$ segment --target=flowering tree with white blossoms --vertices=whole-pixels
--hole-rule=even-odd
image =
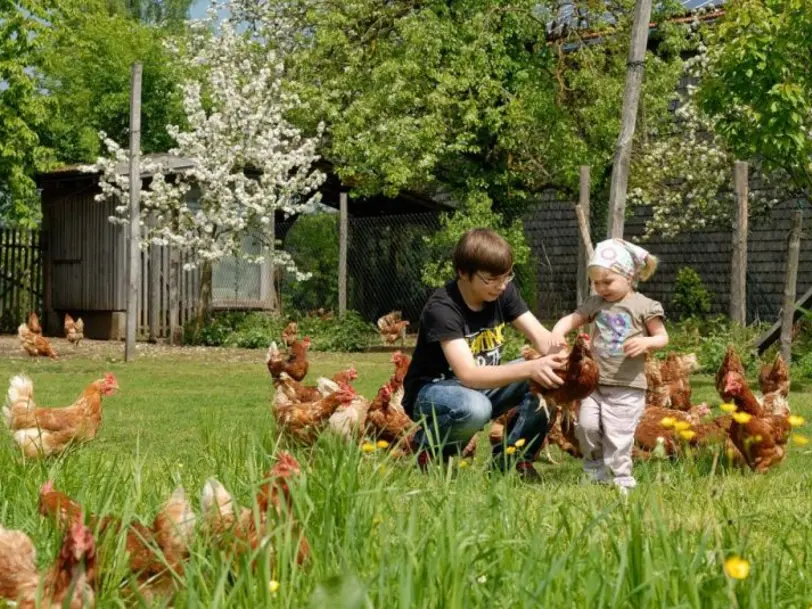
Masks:
[[[274,249],[275,213],[280,210],[287,215],[305,212],[318,202],[317,189],[325,177],[311,166],[319,158],[315,151],[320,137],[307,138],[284,118],[300,102],[297,98],[283,89],[284,58],[265,41],[286,34],[280,21],[274,21],[272,29],[250,37],[238,30],[239,19],[230,2],[215,3],[205,20],[191,24],[189,37],[178,50],[191,78],[181,84],[187,126],[168,125],[167,130],[178,145],[169,153],[189,160],[192,166],[170,172],[168,167],[144,164],[143,170],[154,175],[148,188],[141,192],[141,220],[144,242],[170,246],[189,254],[186,269],[200,266],[202,273],[198,316],[201,320],[211,307],[212,264],[228,254],[261,263],[266,256],[250,256],[243,251],[243,238],[251,237],[260,241],[270,253],[272,265],[280,265],[305,280],[308,275],[298,272],[288,253]],[[100,200],[112,198],[118,202],[114,222],[127,223],[129,182],[120,165],[129,161],[127,152],[105,137],[110,157],[99,159],[94,169],[102,172]]]
[[[650,206],[653,216],[646,222],[645,240],[654,235],[672,237],[684,231],[721,226],[732,218],[732,190],[733,168],[736,156],[717,128],[716,120],[701,109],[697,99],[697,86],[689,84],[684,94],[679,94],[673,120],[667,132],[651,133],[634,162],[629,197],[629,204]],[[763,175],[764,187],[756,191],[750,190],[750,208],[752,214],[764,213],[786,194],[776,184],[775,176]],[[696,82],[707,68],[707,49],[700,41],[697,55],[686,61],[686,75]]]

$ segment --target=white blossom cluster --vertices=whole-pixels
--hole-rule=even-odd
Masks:
[[[189,38],[176,48],[192,78],[181,84],[187,125],[166,127],[178,146],[168,152],[191,162],[178,170],[145,161],[142,170],[152,174],[151,182],[141,195],[141,228],[144,242],[172,246],[191,254],[187,269],[229,254],[258,263],[264,258],[243,253],[242,238],[252,236],[271,249],[276,263],[305,280],[309,275],[298,272],[288,253],[276,250],[272,233],[273,214],[279,209],[288,215],[309,211],[318,202],[318,187],[324,180],[324,175],[311,167],[318,158],[316,149],[319,137],[307,138],[284,117],[300,100],[282,89],[284,62],[277,52],[240,30],[229,2],[214,4],[206,19],[192,24]],[[93,170],[102,172],[100,200],[116,199],[116,222],[128,222],[129,176],[120,172],[121,164],[129,161],[129,154],[102,134],[109,156],[98,160]],[[262,37],[284,36],[278,20]]]
[[[696,86],[688,84],[685,94],[678,95],[674,120],[668,133],[652,133],[635,159],[629,198],[629,204],[650,206],[652,214],[646,225],[644,240],[658,234],[668,238],[685,231],[717,226],[729,221],[735,208],[733,188],[733,169],[736,158],[716,131],[714,120],[700,109],[695,99]],[[761,212],[777,203],[781,191],[771,184],[766,188],[750,191],[751,214]],[[709,67],[708,49],[700,39],[697,45],[697,55],[686,61],[686,78],[695,83]],[[699,26],[699,15],[695,15],[694,28]]]

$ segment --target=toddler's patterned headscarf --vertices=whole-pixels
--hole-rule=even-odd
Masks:
[[[617,273],[631,280],[635,280],[645,265],[646,258],[650,255],[648,251],[634,244],[621,239],[610,239],[598,243],[590,260],[588,266],[596,266],[605,268]]]

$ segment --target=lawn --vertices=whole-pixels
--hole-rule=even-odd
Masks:
[[[527,487],[514,476],[491,475],[484,451],[468,468],[436,468],[420,474],[408,461],[394,462],[381,452],[365,455],[356,447],[325,437],[313,449],[291,447],[307,470],[295,488],[296,509],[312,547],[312,561],[306,569],[295,568],[291,540],[277,539],[276,561],[261,561],[257,574],[234,570],[199,537],[174,607],[355,607],[456,609],[466,607],[523,608],[552,607],[809,607],[812,603],[811,449],[794,446],[781,467],[761,477],[715,464],[711,453],[673,462],[656,461],[635,465],[639,489],[625,502],[611,488],[581,485],[579,463],[561,454],[559,464],[538,463],[544,484]],[[48,406],[70,405],[86,384],[110,370],[119,378],[120,393],[104,401],[104,422],[97,440],[59,460],[24,463],[8,440],[0,443],[0,524],[23,530],[33,538],[43,565],[52,561],[60,541],[55,526],[36,514],[37,488],[49,477],[91,510],[151,520],[159,504],[182,482],[197,510],[200,490],[208,476],[220,479],[244,505],[249,505],[275,450],[286,445],[276,432],[269,408],[273,389],[260,351],[142,347],[135,363],[123,364],[120,345],[86,343],[75,353],[60,343],[61,361],[34,361],[16,350],[16,338],[0,338],[0,378],[24,372],[33,378],[37,403]],[[312,356],[311,378],[354,363],[359,371],[358,390],[369,397],[392,371],[386,354],[316,354]],[[98,607],[123,607],[130,584],[121,584],[124,562],[113,539],[106,539],[101,551],[102,575]],[[750,577],[738,582],[724,576],[723,562],[736,553],[751,562]],[[812,392],[796,384],[790,397],[793,412],[812,418]],[[694,376],[695,400],[718,405],[710,376]],[[268,588],[270,578],[281,583],[275,594]]]

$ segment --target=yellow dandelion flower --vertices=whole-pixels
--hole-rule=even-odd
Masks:
[[[276,594],[280,588],[280,584],[279,582],[275,580],[271,580],[269,583],[269,589],[272,594]]]
[[[733,419],[738,423],[742,424],[746,424],[748,422],[752,419],[752,415],[748,413],[744,412],[734,412],[732,415]]]
[[[809,439],[806,437],[802,435],[798,434],[792,434],[792,439],[795,444],[799,446],[805,446],[809,443]]]
[[[688,441],[692,440],[696,435],[695,431],[688,429],[684,429],[686,430],[681,430],[679,433],[680,437],[685,440]]]
[[[514,446],[510,446],[506,448],[506,454],[509,455],[513,455],[516,451],[516,447]]]
[[[727,576],[739,580],[744,580],[749,576],[750,568],[750,562],[735,555],[727,559],[724,564],[724,571]]]
[[[737,410],[737,406],[733,403],[721,403],[720,408],[723,412],[728,413],[732,413],[736,411]]]
[[[469,466],[469,462],[466,460],[464,459],[460,461],[458,467],[461,468],[465,468]]]
[[[662,418],[660,423],[662,427],[669,428],[674,427],[676,420],[674,417],[667,416]]]
[[[362,452],[367,453],[367,454],[372,453],[376,450],[376,446],[374,444],[367,442],[366,442],[361,445],[361,448]]]
[[[384,440],[378,440],[376,444],[377,448],[381,449],[385,449],[389,447],[390,443]]]
[[[521,438],[515,442],[515,447],[517,448],[521,448],[526,445],[526,440],[523,438]]]
[[[803,417],[798,415],[791,415],[788,420],[792,427],[798,427],[804,425],[805,421]]]
[[[690,429],[691,425],[689,422],[680,420],[681,421],[676,421],[674,425],[675,430],[679,431],[680,432]]]

